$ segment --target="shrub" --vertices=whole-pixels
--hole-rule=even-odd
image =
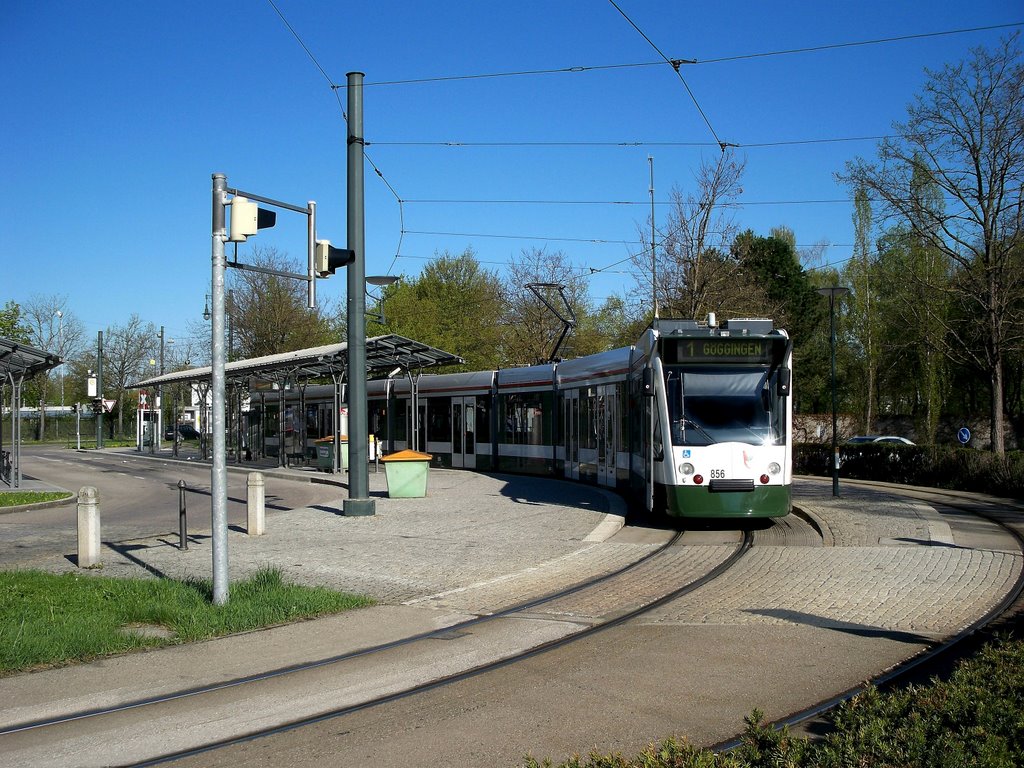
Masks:
[[[1014,498],[1024,498],[1024,452],[1016,451],[1000,456],[989,452],[943,446],[913,446],[888,443],[840,445],[840,474],[847,478],[979,492]],[[832,471],[831,447],[818,444],[803,444],[794,447],[794,473],[816,476],[830,476]]]

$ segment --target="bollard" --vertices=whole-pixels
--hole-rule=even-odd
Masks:
[[[179,549],[183,551],[188,551],[187,525],[186,506],[185,492],[186,486],[185,480],[179,480],[177,485],[179,489]]]
[[[78,567],[86,568],[100,565],[100,499],[98,491],[95,487],[85,486],[80,489],[78,497]]]
[[[248,475],[247,488],[247,533],[251,536],[263,535],[265,531],[265,483],[262,473],[251,471]]]

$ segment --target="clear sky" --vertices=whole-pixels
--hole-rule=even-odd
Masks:
[[[518,0],[514,2],[251,0],[247,2],[7,0],[0,4],[0,54],[4,99],[0,142],[0,303],[59,293],[84,325],[87,337],[136,313],[175,336],[200,317],[210,288],[211,173],[225,172],[230,186],[300,205],[318,201],[318,237],[345,244],[345,127],[332,83],[343,85],[349,71],[363,71],[366,151],[388,184],[366,166],[366,274],[416,274],[434,254],[473,248],[482,263],[497,271],[525,248],[560,250],[591,277],[591,296],[599,301],[634,284],[628,262],[606,269],[636,252],[650,210],[648,154],[653,157],[657,218],[663,223],[671,189],[690,190],[700,158],[719,153],[715,138],[738,145],[747,165],[737,222],[761,235],[780,224],[794,229],[799,245],[826,243],[829,263],[849,258],[853,238],[849,192],[833,179],[849,158],[874,155],[874,140],[755,146],[751,145],[882,136],[891,132],[931,70],[967,57],[970,47],[995,44],[1013,28],[766,56],[760,54],[1022,22],[1024,9],[1010,0],[907,2],[712,2],[617,0],[618,5],[667,57],[700,61],[680,69],[707,122],[673,71],[609,0]],[[305,218],[281,211],[277,228],[250,240],[305,259]],[[344,276],[318,283],[321,297],[344,301]],[[487,79],[474,75],[533,72]]]

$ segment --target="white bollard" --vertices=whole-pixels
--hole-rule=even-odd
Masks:
[[[85,486],[80,489],[78,497],[78,567],[85,568],[101,565],[100,558],[100,499],[98,491],[95,487]]]
[[[247,488],[247,534],[251,536],[258,536],[265,534],[265,482],[262,473],[251,471],[248,475]]]

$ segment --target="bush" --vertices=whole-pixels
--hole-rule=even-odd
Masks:
[[[1010,452],[1001,457],[990,452],[943,446],[913,446],[890,443],[872,443],[840,446],[840,474],[847,478],[979,492],[1014,498],[1024,498],[1024,451]],[[832,471],[831,447],[819,443],[794,446],[794,473],[815,476],[830,476]]]

